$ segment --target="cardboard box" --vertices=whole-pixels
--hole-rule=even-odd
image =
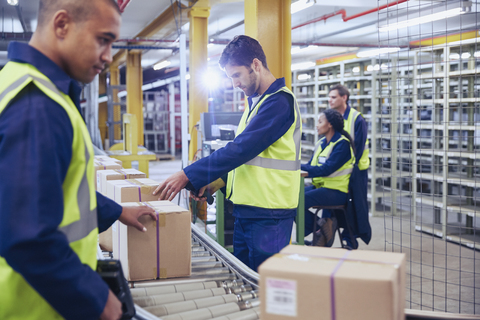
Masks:
[[[112,180],[108,180],[106,184],[106,196],[112,199],[118,203],[129,202],[155,201],[158,200],[159,195],[153,195],[153,191],[157,188],[159,184],[155,181],[147,178],[142,178],[140,179]]]
[[[338,249],[289,245],[277,254],[268,259],[259,267],[260,280],[261,320],[311,320],[315,319],[358,320],[380,319],[385,320],[403,320],[405,304],[405,255],[397,253],[358,250],[350,251]]]
[[[112,252],[113,252],[113,224],[112,226],[103,232],[99,234],[99,244],[101,249],[105,251]],[[169,201],[153,201],[151,202],[146,202],[138,203],[138,205],[145,205],[153,207],[159,207],[166,206],[175,205],[175,204]],[[104,170],[107,171],[109,170]]]
[[[102,170],[106,170],[110,169],[111,170],[122,169],[122,166],[116,162],[112,161],[98,161],[94,160],[95,175],[95,179],[98,175],[98,171]],[[97,188],[97,183],[96,186]]]
[[[97,190],[104,195],[106,195],[106,184],[108,180],[118,180],[133,179],[146,178],[146,174],[138,170],[134,169],[118,169],[114,170],[101,170],[97,171]]]
[[[115,158],[113,158],[108,156],[102,155],[98,155],[94,156],[94,158],[95,161],[104,162],[112,162],[112,161],[117,163],[121,165],[122,165],[122,161]]]
[[[112,230],[112,226],[106,230],[98,235],[99,242],[100,248],[104,251],[112,252],[113,251],[113,247],[112,236],[113,238]]]
[[[159,278],[168,278],[188,276],[191,274],[191,216],[189,211],[168,201],[154,201],[145,203],[123,203],[122,206],[130,206],[147,205],[152,207],[157,211],[158,223],[149,216],[142,216],[139,221],[147,228],[147,232],[141,232],[133,227],[128,227],[117,221],[112,228],[113,234],[113,257],[121,261],[125,276],[129,281],[148,280]]]

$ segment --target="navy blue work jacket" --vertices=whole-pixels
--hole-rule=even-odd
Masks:
[[[63,107],[53,101],[34,85],[30,84],[21,91],[10,103],[0,116],[0,254],[14,270],[18,272],[64,317],[70,319],[98,319],[106,303],[108,295],[108,287],[95,271],[80,262],[79,258],[71,249],[65,235],[57,229],[63,217],[63,194],[62,187],[72,156],[73,129],[69,118]],[[8,56],[11,61],[31,64],[44,74],[64,93],[68,94],[79,110],[81,87],[50,59],[26,43],[12,42],[8,49]],[[98,219],[99,231],[105,231],[120,215],[122,210],[121,206],[97,193]]]
[[[263,102],[256,115],[250,122],[243,132],[236,137],[233,141],[228,143],[225,147],[213,152],[210,156],[200,159],[184,169],[184,171],[190,181],[197,190],[211,182],[225,175],[230,171],[254,158],[270,146],[287,132],[294,122],[294,104],[293,97],[289,94],[282,91],[271,96]],[[240,218],[273,218],[277,219],[294,217],[296,214],[296,209],[268,209],[244,205],[234,205],[233,216]],[[273,93],[285,86],[285,82],[284,78],[279,78],[265,91],[264,95]],[[248,102],[251,107],[253,99],[254,95],[248,98]]]

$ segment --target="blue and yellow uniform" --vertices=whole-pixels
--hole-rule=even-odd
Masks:
[[[193,185],[197,189],[229,173],[227,181],[227,195],[234,203],[233,214],[235,218],[234,235],[234,255],[254,270],[266,259],[280,250],[289,243],[298,200],[298,189],[300,178],[300,154],[301,120],[294,96],[285,86],[285,80],[281,78],[276,80],[262,95],[249,97],[247,106],[236,136],[234,140],[205,158],[199,160],[183,170]]]
[[[367,123],[363,117],[358,111],[354,110],[347,104],[347,108],[343,116],[345,121],[345,125],[344,129],[352,136],[355,147],[356,165],[352,173],[350,181],[351,195],[353,202],[353,206],[349,206],[349,210],[347,216],[351,228],[354,235],[361,238],[367,245],[371,238],[371,227],[369,221],[368,204],[367,200],[368,184],[368,169],[369,165],[368,152],[364,149],[368,148],[368,143],[367,139],[368,131]],[[344,240],[350,241],[348,233],[344,233]]]
[[[336,131],[328,143],[325,137],[318,142],[313,155],[309,162],[301,166],[302,170],[307,171],[309,175],[312,179],[313,185],[305,188],[305,235],[309,235],[313,229],[313,215],[308,209],[313,206],[318,205],[326,205],[330,206],[337,205],[342,205],[347,202],[348,190],[350,177],[355,161],[354,153],[349,141],[346,137]]]
[[[79,102],[81,87],[51,60],[29,45],[15,42],[10,44],[8,52],[10,60],[37,70],[34,75],[37,80],[29,82],[2,110],[0,116],[0,175],[2,179],[0,186],[0,254],[2,261],[0,268],[0,280],[4,295],[0,294],[0,306],[7,306],[11,309],[0,307],[0,318],[15,319],[56,319],[60,317],[71,319],[99,319],[108,298],[108,287],[93,269],[95,256],[97,227],[88,232],[88,239],[83,250],[75,246],[78,240],[71,238],[72,233],[62,228],[76,209],[72,201],[77,198],[71,196],[76,173],[72,165],[78,166],[80,176],[88,175],[90,201],[79,201],[84,198],[78,191],[78,206],[88,206],[87,210],[97,209],[98,232],[105,230],[121,215],[122,207],[92,190],[93,170],[91,165],[92,148],[88,137],[84,134],[84,145],[80,151],[75,139],[83,129]],[[51,100],[54,93],[39,88],[39,83],[56,88],[57,95],[71,101],[66,104]],[[23,283],[2,276],[13,272],[24,279]],[[30,303],[33,293],[32,287],[38,293],[35,302]],[[6,304],[4,299],[17,302],[20,306]],[[55,310],[47,311],[43,299]],[[24,307],[26,302],[22,295],[28,296],[29,307]],[[76,159],[79,154],[86,155],[84,160]],[[8,313],[16,306],[18,311],[14,314]],[[88,258],[83,257],[81,252],[87,252]],[[82,186],[77,184],[80,192]]]

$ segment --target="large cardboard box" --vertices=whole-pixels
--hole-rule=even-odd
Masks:
[[[153,191],[158,187],[159,183],[153,180],[146,178],[139,179],[113,180],[108,180],[106,184],[106,196],[118,203],[129,202],[155,201],[158,200],[159,195],[153,195]]]
[[[114,170],[103,170],[97,171],[97,190],[104,195],[106,195],[106,185],[108,180],[118,180],[133,179],[146,178],[146,174],[138,170],[134,169],[118,169]]]
[[[405,304],[405,254],[374,251],[350,251],[338,249],[289,245],[277,254],[268,259],[259,267],[260,280],[261,320],[311,320],[315,319],[358,320],[403,320]]]
[[[117,221],[112,228],[113,234],[113,257],[121,261],[125,276],[129,281],[148,280],[159,278],[168,278],[188,276],[191,274],[191,216],[189,211],[168,201],[152,201],[140,203],[123,203],[122,206],[132,206],[145,205],[155,208],[157,215],[158,223],[149,216],[142,216],[139,221],[147,228],[147,232],[141,232],[133,227],[127,226]]]

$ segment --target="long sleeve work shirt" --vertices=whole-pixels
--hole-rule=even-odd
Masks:
[[[72,156],[73,127],[65,110],[31,83],[14,98],[0,116],[0,254],[15,271],[21,274],[32,287],[42,296],[66,319],[98,319],[106,303],[108,295],[108,286],[93,269],[82,263],[70,247],[66,237],[58,228],[64,214],[63,192],[62,187]],[[31,64],[50,79],[60,91],[70,96],[80,112],[79,102],[81,87],[51,60],[32,47],[26,44],[12,42],[8,50],[8,56],[11,61]],[[121,206],[97,193],[98,226],[100,231],[107,229],[120,215],[122,211]]]
[[[348,162],[351,158],[350,144],[348,140],[342,140],[335,145],[328,159],[320,166],[313,166],[311,165],[314,155],[312,157],[307,164],[302,164],[300,170],[307,171],[310,178],[317,177],[324,177],[328,176],[336,171],[341,168],[344,164]],[[322,150],[326,148],[330,143],[334,143],[341,138],[341,134],[336,131],[331,140],[327,144],[327,140],[324,138],[319,141],[321,145]]]
[[[254,158],[266,149],[285,134],[294,122],[294,101],[292,96],[284,92],[280,92],[271,96],[263,102],[256,115],[250,122],[243,132],[237,136],[223,148],[217,150],[207,157],[201,159],[190,165],[183,170],[192,184],[197,190],[211,182],[223,176],[232,170]],[[289,218],[295,216],[297,210],[293,209],[268,209],[242,205],[234,205],[233,216],[244,218]],[[285,85],[284,77],[275,81],[265,92],[263,95],[270,94],[275,92]],[[252,96],[248,100],[250,106],[252,106]],[[267,181],[264,183],[275,183]]]

